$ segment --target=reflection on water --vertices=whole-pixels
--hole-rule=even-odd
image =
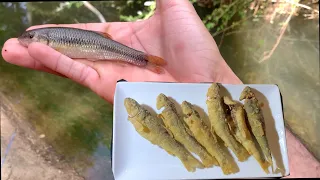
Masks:
[[[112,179],[110,155],[110,148],[112,128],[112,106],[86,88],[66,79],[48,74],[27,69],[8,64],[1,59],[0,64],[0,92],[12,99],[20,102],[17,106],[34,127],[39,134],[45,134],[45,141],[53,146],[55,150],[81,174],[89,179]],[[234,71],[246,83],[265,83],[278,84],[283,96],[286,125],[298,135],[316,155],[320,159],[320,134],[316,129],[320,128],[319,119],[319,93],[319,46],[318,21],[306,20],[295,17],[290,24],[290,27],[272,57],[263,63],[257,63],[264,51],[272,49],[278,34],[277,26],[264,23],[248,23],[236,33],[224,36],[221,51],[223,56]],[[98,22],[97,17],[83,6],[81,2],[19,3],[2,3],[0,5],[0,13],[5,15],[0,16],[0,47],[9,38],[17,36],[30,25],[49,23],[69,23]],[[131,3],[124,1],[106,1],[104,2],[91,2],[104,16],[109,21],[122,21],[120,15],[137,15],[138,11],[147,11],[143,1],[135,1]],[[216,41],[219,43],[219,36]]]
[[[85,177],[87,177],[87,179],[94,180],[108,179],[109,180],[114,179],[113,176],[111,168],[110,149],[105,146],[106,145],[100,144],[93,155],[92,154],[92,158],[94,162],[92,167],[87,169],[85,172]]]

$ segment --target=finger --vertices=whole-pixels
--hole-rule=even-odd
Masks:
[[[28,51],[25,47],[21,46],[16,38],[12,38],[5,42],[5,43],[2,49],[2,56],[5,61],[9,63],[28,68],[46,72],[64,77],[66,77],[46,67],[39,62],[34,59],[29,55]]]
[[[9,63],[24,67],[33,69],[46,72],[64,77],[64,76],[50,69],[38,62],[33,58],[29,54],[27,48],[24,47],[18,42],[17,38],[12,38],[7,40],[4,45],[2,51],[2,55],[5,61]],[[88,30],[103,31],[108,30],[109,35],[111,33],[113,38],[118,38],[115,36],[120,36],[124,37],[119,40],[124,42],[121,43],[127,44],[125,38],[129,32],[126,30],[129,28],[123,28],[127,25],[122,22],[116,22],[114,23],[98,23],[76,24],[56,24],[38,25],[28,28],[28,30],[44,27],[72,27],[84,29]],[[118,33],[112,33],[116,31]],[[112,24],[112,26],[109,25]]]
[[[50,69],[44,66],[40,63],[36,61],[28,54],[28,50],[24,47],[18,42],[17,38],[12,38],[8,40],[7,40],[4,45],[2,51],[2,55],[5,61],[9,62],[9,63],[24,67],[33,69],[47,72],[61,76],[61,74],[57,73]],[[71,27],[89,30],[92,30],[104,32],[109,28],[110,23],[89,23],[85,24],[54,24],[38,25],[29,27],[27,30],[46,27]],[[118,23],[112,23],[114,27],[112,31],[117,31],[119,27],[121,29],[126,29],[120,27],[124,24],[121,22]]]
[[[47,46],[40,43],[33,43],[28,46],[28,51],[31,57],[32,57],[47,67],[54,71],[66,76],[67,77],[79,83],[92,89],[93,91],[95,85],[99,83],[99,76],[98,72],[91,67],[82,63],[75,61],[53,49]]]

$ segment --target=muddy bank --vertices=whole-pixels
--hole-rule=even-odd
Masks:
[[[41,179],[61,179],[80,180],[84,179],[66,162],[64,162],[63,157],[57,155],[50,146],[46,145],[43,140],[46,135],[37,135],[29,124],[19,114],[14,107],[13,103],[2,94],[0,94],[0,105],[1,111],[0,115],[1,125],[1,160],[2,164],[1,169],[1,179],[13,180],[20,179],[28,180]]]

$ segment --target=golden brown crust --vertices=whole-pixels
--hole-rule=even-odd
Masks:
[[[157,98],[157,108],[159,109],[163,107],[165,109],[161,112],[161,116],[166,127],[173,135],[176,140],[182,144],[190,151],[198,155],[202,161],[202,162],[205,166],[206,167],[211,167],[218,162],[207,152],[205,148],[201,146],[192,135],[192,134],[188,128],[186,128],[185,124],[181,118],[179,114],[178,114],[173,102],[169,100],[170,99],[163,94],[159,94]]]
[[[233,129],[232,133],[238,142],[242,144],[249,153],[249,154],[253,155],[255,159],[256,159],[263,170],[267,173],[269,173],[268,168],[269,165],[261,155],[257,148],[255,144],[248,128],[246,124],[245,114],[245,110],[243,109],[243,105],[234,101],[230,98],[228,97],[224,97],[224,103],[229,106],[230,111],[230,115],[232,119],[233,125]]]
[[[247,86],[242,92],[240,98],[241,100],[245,99],[244,106],[244,108],[246,112],[251,131],[255,137],[265,157],[265,158],[269,164],[273,165],[272,161],[271,150],[270,152],[268,141],[266,136],[265,129],[264,118],[258,101],[255,95],[252,91],[250,87]]]
[[[249,154],[246,150],[232,135],[228,126],[227,119],[224,108],[224,103],[223,105],[222,99],[219,93],[220,89],[219,85],[215,83],[213,83],[209,88],[207,94],[207,99],[206,103],[208,108],[209,117],[211,124],[211,128],[224,142],[226,147],[229,147],[236,155],[239,161],[243,162],[244,161],[248,159],[250,155]]]
[[[188,171],[193,172],[198,168],[204,168],[203,164],[192,155],[184,146],[179,143],[168,133],[160,119],[156,117],[151,115],[151,113],[138,104],[134,99],[130,98],[126,98],[124,103],[128,113],[131,117],[128,118],[135,128],[138,133],[143,137],[151,142],[152,144],[160,146],[162,148],[170,154],[179,158],[182,162],[185,167]]]
[[[183,101],[181,105],[182,107],[183,114],[185,115],[184,120],[193,134],[197,141],[203,146],[204,146],[209,153],[216,158],[219,164],[222,169],[224,174],[232,174],[238,172],[239,170],[235,163],[231,161],[224,150],[220,145],[218,142],[215,134],[210,132],[210,128],[203,122],[199,114],[194,108],[192,104],[186,101]]]

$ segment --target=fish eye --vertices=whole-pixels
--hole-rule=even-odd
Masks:
[[[31,39],[35,36],[31,34],[29,35],[30,39]]]

